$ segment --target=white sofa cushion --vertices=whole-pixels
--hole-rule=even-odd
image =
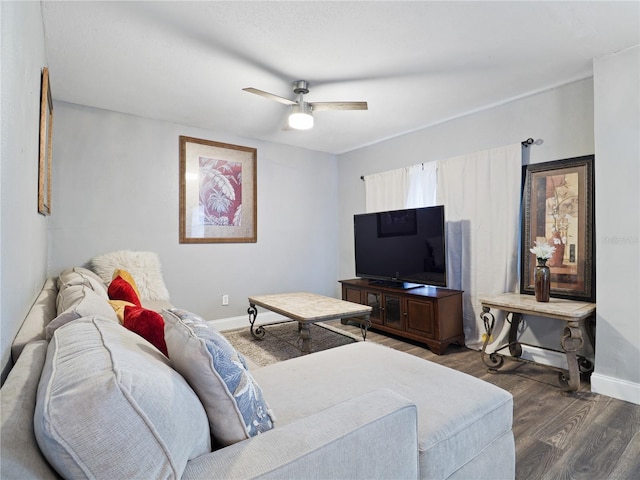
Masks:
[[[168,359],[142,338],[115,322],[94,316],[75,321],[56,331],[48,347],[47,356],[38,388],[34,425],[38,445],[49,462],[64,478],[180,478],[188,460],[209,452],[211,446],[209,429],[206,414],[196,395],[186,382],[170,365]]]
[[[161,270],[160,261],[158,255],[154,252],[120,250],[96,256],[90,261],[92,270],[106,283],[110,283],[115,269],[123,269],[128,271],[134,279],[140,293],[141,300],[155,300],[170,301],[169,293],[164,282]]]
[[[367,341],[350,344],[260,368],[253,372],[274,409],[278,412],[279,425],[284,426],[337,403],[379,388],[387,388],[415,403],[418,409],[418,427],[420,478],[470,478],[454,475],[457,469],[489,452],[496,452],[492,471],[494,479],[513,478],[515,470],[512,425],[513,399],[510,393],[492,384],[458,371],[382,345]],[[313,386],[326,385],[321,394]],[[491,450],[493,444],[502,446],[502,450]],[[287,389],[282,388],[282,378],[286,378]]]
[[[209,326],[199,317],[184,310],[174,309],[162,311],[165,322],[165,340],[171,361],[175,369],[183,375],[200,398],[206,410],[212,435],[219,446],[226,446],[246,439],[273,428],[273,417],[260,388],[251,375],[243,358],[231,345],[224,336]]]
[[[56,300],[57,316],[82,303],[89,294],[97,303],[100,299],[104,305],[109,306],[108,301],[109,299],[94,291],[91,287],[84,284],[78,284],[72,285],[63,286],[61,290],[59,290]]]
[[[48,343],[44,339],[31,342],[25,346],[18,360],[11,370],[0,392],[0,450],[1,454],[0,469],[0,479],[22,479],[59,480],[58,476],[48,463],[38,447],[33,430],[33,422],[37,388],[43,366],[45,361]]]
[[[75,285],[84,285],[88,286],[98,294],[104,298],[108,298],[107,291],[107,286],[97,274],[83,267],[72,267],[62,271],[57,278],[57,282],[58,290],[62,291],[65,287]]]
[[[45,339],[45,328],[47,324],[57,316],[56,301],[58,292],[56,278],[47,278],[37,298],[29,311],[12,344],[11,349],[12,361],[16,363],[24,347],[32,341]]]
[[[54,318],[45,328],[45,335],[47,340],[50,340],[56,330],[70,322],[87,316],[98,315],[118,323],[119,321],[115,312],[106,299],[86,285],[80,284],[68,286],[59,293],[58,300],[60,306],[67,308]]]

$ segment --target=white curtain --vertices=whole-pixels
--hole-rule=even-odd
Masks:
[[[405,203],[409,185],[408,168],[402,168],[395,170],[364,176],[365,188],[365,207],[367,213],[391,210],[401,209],[405,208]]]
[[[445,214],[447,222],[447,271],[449,288],[463,290],[463,316],[466,345],[471,348],[481,349],[485,325],[480,318],[481,308],[478,298],[487,295],[516,291],[518,274],[518,246],[522,151],[520,143],[478,152],[437,162],[437,202],[445,206]],[[493,312],[497,319],[489,346],[503,345],[509,329],[503,317]]]
[[[415,165],[381,173],[364,176],[365,186],[365,207],[367,213],[408,208],[417,208],[436,205],[436,184],[437,180],[436,161],[424,164]]]
[[[409,186],[406,198],[405,208],[416,208],[427,207],[436,205],[437,177],[437,166],[436,162],[430,162],[425,164],[411,166],[408,170],[409,180]]]

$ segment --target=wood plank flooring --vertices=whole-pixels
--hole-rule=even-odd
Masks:
[[[453,345],[448,348],[445,355],[438,356],[419,344],[369,330],[367,340],[388,346],[475,376],[509,391],[514,396],[514,414],[513,427],[516,449],[516,480],[535,480],[576,479],[601,480],[616,479],[623,480],[640,479],[640,406],[601,395],[591,393],[588,380],[583,379],[579,390],[571,395],[563,392],[557,381],[557,372],[536,365],[506,360],[504,366],[496,373],[490,373],[482,361],[480,352]],[[331,321],[330,325],[358,334],[360,328],[354,324],[341,325],[340,321]]]

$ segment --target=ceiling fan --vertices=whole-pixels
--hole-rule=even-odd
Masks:
[[[291,128],[305,130],[313,127],[314,121],[312,113],[315,112],[331,110],[368,110],[367,102],[304,102],[303,95],[309,93],[309,85],[307,81],[301,80],[293,82],[293,91],[298,97],[296,101],[292,100],[251,87],[243,88],[244,91],[262,96],[292,107],[292,111],[288,118],[288,126]]]

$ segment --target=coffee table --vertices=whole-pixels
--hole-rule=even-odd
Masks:
[[[371,324],[370,317],[372,307],[307,292],[262,295],[252,296],[248,298],[250,305],[248,310],[250,325],[250,330],[253,337],[257,339],[264,337],[265,333],[264,325],[260,325],[254,330],[254,326],[257,316],[256,305],[282,315],[298,322],[298,328],[302,342],[302,351],[306,353],[310,352],[310,325],[314,323],[337,319],[341,319],[344,323],[347,318],[358,318],[364,340],[366,340],[366,333]]]

